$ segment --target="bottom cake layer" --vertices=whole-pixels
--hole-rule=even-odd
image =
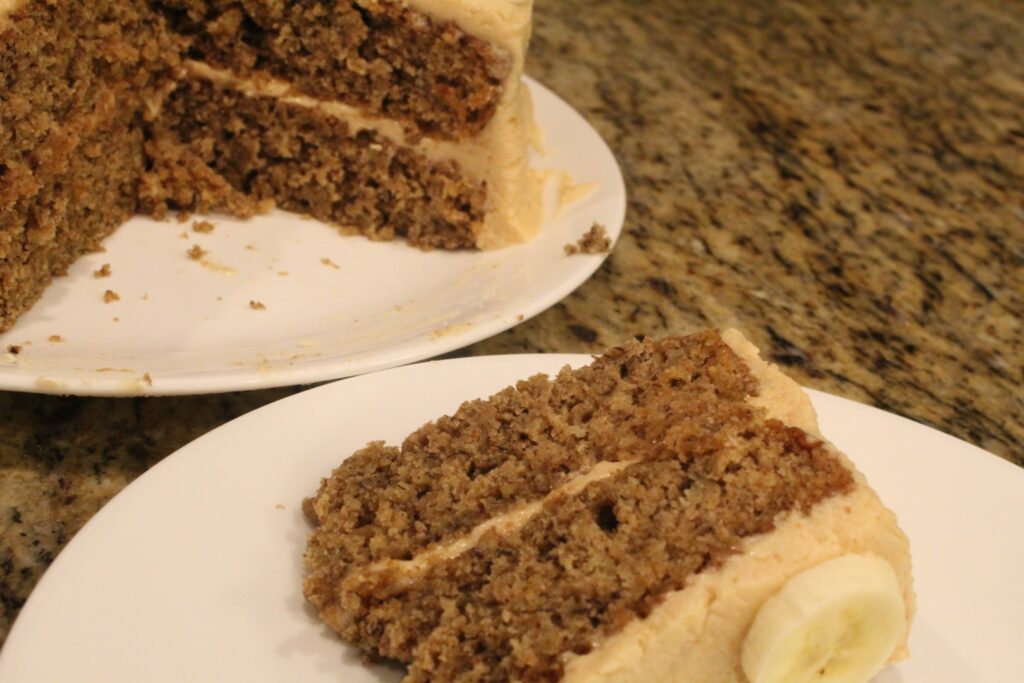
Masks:
[[[307,215],[378,240],[401,238],[420,248],[472,249],[483,223],[487,187],[462,176],[454,163],[437,163],[368,130],[351,133],[346,123],[325,113],[322,109],[294,104],[275,97],[249,94],[199,78],[184,81],[167,99],[153,130],[154,171],[149,174],[145,209],[158,213],[167,208],[191,211],[239,211],[242,195],[256,202],[272,201],[282,208]],[[207,167],[211,183],[225,185],[210,192],[196,186],[198,166]]]

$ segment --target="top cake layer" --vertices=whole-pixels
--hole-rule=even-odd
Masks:
[[[306,593],[325,621],[347,639],[374,654],[410,663],[409,680],[638,680],[638,643],[658,644],[659,628],[650,633],[644,626],[664,622],[665,604],[697,613],[687,591],[695,582],[744,573],[745,544],[782,536],[792,538],[791,526],[819,514],[842,515],[851,496],[865,505],[856,513],[891,520],[849,464],[818,436],[809,402],[784,388],[788,380],[747,354],[741,338],[711,332],[686,338],[633,343],[605,354],[588,367],[560,373],[557,378],[535,377],[419,429],[398,448],[372,444],[343,463],[306,507],[317,526],[307,552]],[[666,677],[677,664],[701,672],[684,640],[667,643],[652,680],[688,680]],[[794,553],[771,578],[806,560],[813,551]],[[743,681],[734,656],[735,678],[699,677],[691,680]],[[860,535],[876,540],[878,523]],[[697,597],[708,607],[707,591]]]

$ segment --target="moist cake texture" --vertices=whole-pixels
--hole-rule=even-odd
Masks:
[[[344,461],[304,506],[315,527],[306,552],[305,594],[331,629],[372,657],[394,659],[409,665],[406,681],[745,681],[737,654],[757,607],[792,575],[823,560],[849,552],[871,552],[889,561],[900,580],[908,612],[912,611],[906,539],[858,473],[818,434],[811,405],[795,385],[761,360],[739,334],[711,331],[688,337],[634,342],[612,350],[587,367],[524,380],[486,400],[466,402],[456,413],[422,426],[397,447],[374,442]]]
[[[533,111],[521,78],[533,3],[522,0],[357,0],[350,2],[239,0],[1,0],[0,5],[0,68],[5,86],[0,105],[0,331],[5,329],[36,300],[48,283],[134,213],[219,211],[246,218],[276,205],[379,240],[400,238],[421,249],[495,248],[532,238],[540,223],[540,184],[526,167]]]
[[[179,44],[176,38],[159,30],[160,23],[143,2],[99,0],[92,2],[10,2],[0,6],[0,64],[4,96],[0,98],[0,330],[6,329],[40,294],[52,276],[62,274],[78,255],[97,248],[101,240],[136,210],[136,184],[146,165],[143,152],[145,103],[171,83]]]
[[[474,247],[485,211],[486,189],[481,181],[468,181],[451,162],[432,163],[413,151],[369,130],[352,133],[345,122],[338,122],[318,108],[291,104],[270,96],[251,96],[198,78],[180,86],[165,101],[162,116],[152,127],[155,144],[165,142],[176,158],[196,159],[195,167],[211,169],[249,200],[272,200],[282,208],[353,229],[377,240],[403,237],[416,246],[454,249]],[[146,195],[154,214],[183,205],[202,211],[231,211],[235,193],[205,197],[194,192],[190,198],[158,197],[155,192]],[[175,187],[171,183],[157,182],[157,188]]]

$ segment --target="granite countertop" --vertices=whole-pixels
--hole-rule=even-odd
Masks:
[[[688,333],[709,326],[737,326],[802,384],[884,408],[930,425],[1024,465],[1024,119],[1024,5],[990,0],[911,0],[893,3],[776,2],[539,0],[529,71],[580,110],[609,142],[623,167],[631,200],[621,242],[597,275],[572,295],[536,318],[459,353],[597,352],[637,335]],[[279,390],[185,398],[88,399],[0,393],[0,641],[45,567],[92,514],[136,476],[179,447],[238,415],[299,390]]]

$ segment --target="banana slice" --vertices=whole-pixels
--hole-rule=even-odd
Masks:
[[[741,655],[742,668],[751,683],[864,683],[881,670],[905,635],[906,613],[901,590],[891,564],[875,556],[850,554],[824,562],[793,577],[760,608],[745,639]]]

